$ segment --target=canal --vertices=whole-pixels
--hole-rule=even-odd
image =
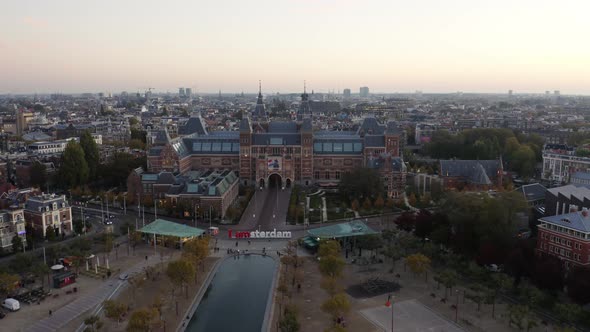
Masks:
[[[238,259],[230,258],[221,263],[195,313],[190,321],[186,331],[195,332],[233,332],[237,331],[244,332],[260,332],[263,327],[269,294],[271,290],[275,271],[278,263],[270,257],[258,255],[240,255]]]

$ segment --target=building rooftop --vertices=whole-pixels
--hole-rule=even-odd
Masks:
[[[582,210],[584,211],[580,211],[564,214],[544,217],[539,219],[539,221],[548,223],[568,228],[587,233],[590,232],[590,213],[586,210]]]
[[[571,184],[563,186],[547,189],[552,195],[557,196],[560,194],[568,198],[575,197],[582,201],[586,198],[590,199],[590,189],[584,186],[578,186]]]
[[[545,195],[547,191],[547,188],[542,185],[538,183],[532,183],[534,184],[530,184],[524,185],[514,190],[523,194],[525,198],[525,200],[529,202],[532,201],[541,200],[545,198]]]

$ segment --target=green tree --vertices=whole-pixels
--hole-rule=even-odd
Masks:
[[[53,241],[57,238],[56,237],[55,229],[50,225],[51,226],[47,226],[46,231],[46,239],[49,241]]]
[[[380,194],[375,201],[374,206],[376,208],[380,210],[384,208],[385,203],[383,198]]]
[[[521,331],[525,330],[528,331],[536,326],[537,326],[537,320],[535,316],[531,311],[529,307],[525,305],[509,305],[508,311],[509,325],[512,326],[513,324]]]
[[[46,166],[42,163],[38,161],[34,161],[31,167],[30,176],[30,183],[32,186],[40,188],[42,190],[46,190],[47,184],[48,179]]]
[[[91,131],[86,130],[80,137],[80,145],[84,153],[84,157],[86,161],[88,168],[88,178],[92,180],[96,178],[99,162],[99,150],[97,145],[95,141],[90,132]]]
[[[340,182],[339,187],[342,197],[348,200],[357,199],[363,199],[369,197],[375,198],[382,194],[384,186],[383,186],[381,177],[376,170],[366,168],[355,168],[352,172],[344,173]]]
[[[19,235],[15,235],[12,239],[12,248],[13,252],[19,252],[23,251],[23,247],[24,247],[22,239]]]
[[[576,304],[566,303],[556,303],[553,308],[559,320],[564,326],[568,326],[568,325],[572,326],[581,316],[583,310],[580,306]]]
[[[435,280],[436,281],[445,286],[445,297],[447,297],[447,292],[449,289],[452,293],[452,289],[457,283],[459,278],[457,273],[453,270],[449,269],[445,269],[434,278]]]
[[[89,174],[89,168],[85,158],[84,152],[80,145],[75,141],[71,139],[68,143],[61,157],[61,165],[59,171],[60,182],[67,188],[75,187],[86,184]]]
[[[285,309],[284,314],[282,318],[279,323],[279,328],[281,332],[298,332],[300,329],[300,325],[297,319],[297,313],[295,308],[291,306],[287,306]]]
[[[124,303],[112,300],[108,300],[103,303],[104,312],[106,317],[111,319],[117,322],[117,326],[120,323],[124,316],[127,312],[127,307]]]
[[[512,165],[512,169],[518,172],[521,176],[525,177],[529,177],[534,175],[535,166],[536,162],[536,157],[535,153],[531,147],[527,145],[522,145],[511,155]]]
[[[324,241],[321,241],[319,246],[318,255],[320,257],[332,256],[336,256],[340,254],[341,250],[340,246],[338,242],[333,240],[328,240]]]
[[[93,315],[88,317],[84,320],[84,325],[85,323],[86,327],[83,332],[96,332],[102,328],[103,324],[99,317],[97,315]]]

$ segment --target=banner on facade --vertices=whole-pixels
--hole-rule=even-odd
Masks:
[[[282,157],[268,157],[267,162],[269,172],[270,171],[280,171],[282,168]]]

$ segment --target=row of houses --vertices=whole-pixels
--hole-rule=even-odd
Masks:
[[[49,228],[52,228],[56,236],[68,235],[72,233],[73,228],[71,208],[64,195],[46,194],[42,194],[34,196],[30,196],[23,191],[15,191],[11,193],[3,195],[2,200],[13,203],[8,208],[0,210],[0,245],[3,250],[12,250],[12,242],[14,237],[17,236],[21,238],[22,242],[26,245],[26,225],[32,231],[34,236],[41,238],[45,237]]]

